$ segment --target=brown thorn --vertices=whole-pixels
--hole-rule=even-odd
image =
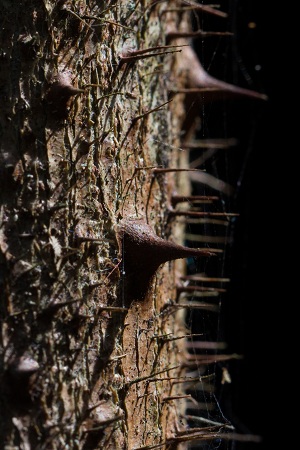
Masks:
[[[164,341],[173,341],[186,338],[190,338],[202,336],[204,335],[201,333],[199,334],[190,334],[181,336],[171,337],[167,334],[168,335],[155,335],[150,339],[160,339]]]
[[[158,111],[163,107],[168,104],[171,103],[172,99],[171,99],[160,105],[142,114],[137,116],[132,119],[132,124],[131,126],[136,123],[136,122],[142,118],[143,118],[154,112]]]
[[[102,244],[105,242],[112,243],[115,241],[101,238],[92,238],[81,236],[77,236],[77,240],[81,242],[91,242],[95,243]]]
[[[265,101],[269,98],[264,94],[248,89],[232,85],[226,82],[220,81],[221,80],[212,79],[212,84],[216,84],[214,85],[216,86],[209,89],[209,87],[207,92],[211,91],[215,91],[217,93],[228,93],[229,95],[236,96],[242,96]]]
[[[61,204],[57,204],[52,206],[48,208],[48,212],[50,213],[61,209],[67,208],[68,205],[65,203],[59,203]]]
[[[202,432],[197,432],[193,434],[187,434],[179,436],[175,438],[169,440],[175,442],[185,442],[195,440],[211,440],[216,439],[235,440],[249,442],[261,442],[261,436],[249,434],[235,433],[222,433],[220,432],[212,433],[212,429],[210,432],[207,426],[207,433],[204,432],[205,428],[204,427]],[[192,433],[194,429],[191,429],[190,432]]]
[[[110,362],[117,361],[126,357],[127,356],[127,352],[126,354],[119,355],[114,357],[111,357],[106,361]]]
[[[169,211],[169,217],[178,216],[201,217],[239,217],[239,214],[235,213],[217,212],[208,212],[200,211],[202,212],[196,211],[182,211],[173,210]]]
[[[121,251],[124,268],[126,275],[125,281],[126,283],[126,294],[129,300],[138,299],[143,299],[151,286],[151,282],[156,272],[160,266],[168,261],[190,257],[207,257],[214,256],[214,252],[208,249],[201,249],[185,247],[163,239],[156,235],[151,227],[143,220],[127,220],[123,219],[118,226],[118,240]]]
[[[135,32],[135,30],[131,28],[121,24],[117,22],[104,19],[98,19],[105,23],[107,23],[115,26],[120,27],[126,30],[128,30],[132,32]],[[95,27],[102,26],[102,24],[93,24],[93,28]]]
[[[98,307],[98,311],[106,311],[117,312],[126,313],[128,310],[128,308],[118,307],[100,306],[102,307]]]
[[[162,402],[167,402],[175,400],[184,399],[188,398],[189,400],[192,397],[191,394],[188,394],[184,395],[177,395],[164,397],[162,400]]]
[[[178,53],[182,51],[183,50],[175,50],[171,51],[159,52],[156,53],[140,55],[125,56],[121,57],[119,64],[119,66],[120,68],[123,64],[135,62],[136,61],[145,59],[151,57],[155,57],[170,54],[174,53]]]
[[[186,292],[184,295],[184,299],[189,300],[189,299],[198,298],[202,299],[206,298],[211,299],[213,298],[214,299],[220,295],[218,292],[212,291],[202,291],[192,290],[192,291],[188,293]],[[177,301],[179,296],[177,296],[176,301]]]
[[[44,308],[39,314],[40,316],[44,316],[50,314],[55,314],[59,309],[73,304],[79,302],[84,302],[84,299],[82,298],[78,298],[80,299],[75,299],[63,302],[53,303],[55,302],[53,302]]]
[[[181,384],[186,384],[193,387],[193,391],[195,392],[199,391],[204,392],[214,392],[214,388],[210,385],[206,383],[203,383],[202,379],[199,377],[186,377],[186,380],[182,379],[181,381],[180,379],[172,381],[172,385]],[[201,386],[198,390],[197,386],[200,382]],[[192,401],[195,399],[191,399]],[[188,387],[185,388],[188,389]]]
[[[178,384],[191,383],[196,383],[201,381],[203,379],[199,377],[164,377],[162,378],[154,378],[149,380],[149,381],[154,382],[159,382],[170,381],[172,385]],[[201,385],[201,389],[204,390],[203,383]],[[193,399],[194,398],[190,398],[191,402]],[[204,389],[207,391],[208,393],[208,389]]]
[[[229,226],[229,222],[226,220],[203,218],[188,218],[184,219],[185,223],[190,224],[211,224],[218,225],[222,226],[227,227]]]
[[[125,387],[129,388],[131,386],[134,384],[144,381],[151,381],[151,377],[153,377],[159,375],[159,374],[167,372],[171,370],[174,370],[180,367],[180,365],[176,365],[176,366],[169,367],[161,370],[149,375],[139,377],[126,383],[125,382]]]
[[[217,425],[213,425],[202,427],[198,427],[188,428],[184,430],[179,430],[177,431],[177,435],[178,437],[183,436],[188,436],[193,435],[197,433],[202,433],[202,432],[206,433],[210,432],[219,431],[224,427],[224,424],[219,425],[215,424]]]
[[[228,138],[230,139],[204,139],[196,140],[192,142],[186,142],[181,144],[181,148],[186,149],[195,149],[199,148],[212,149],[226,149],[230,147],[236,146],[238,143],[237,139],[233,138]]]
[[[175,48],[188,46],[188,44],[183,44],[181,45],[164,45],[151,47],[144,49],[135,50],[131,51],[128,51],[127,54],[121,56],[121,58],[125,57],[125,58],[133,56],[137,56],[142,55],[147,53],[152,52],[159,50]]]
[[[188,402],[187,400],[187,408],[189,409],[198,411],[201,410],[205,411],[205,412],[214,410],[215,408],[215,404],[213,403],[203,402],[196,402],[196,404],[193,403],[195,402]]]
[[[235,429],[234,426],[233,426],[229,424],[224,424],[220,422],[216,422],[206,418],[198,416],[190,415],[182,415],[182,417],[188,420],[194,421],[197,422],[201,422],[216,426],[221,426],[225,428],[234,430]]]
[[[20,378],[22,377],[24,378],[28,377],[34,373],[39,370],[39,364],[29,356],[24,356],[14,359],[9,363],[8,368],[9,371],[12,376]]]
[[[205,98],[204,92],[206,92],[214,94],[214,98],[216,98],[215,94],[221,94],[216,97],[222,100],[227,97],[247,97],[255,99],[264,100],[268,99],[266,95],[257,92],[250,89],[247,89],[219,80],[208,74],[200,62],[195,50],[191,46],[185,48],[179,61],[179,70],[181,70],[187,74],[187,85],[191,90],[185,90],[186,93],[193,93],[198,92],[204,94],[201,98],[202,103]],[[209,94],[208,99],[210,100]]]
[[[220,11],[218,11],[212,8],[205,8],[206,5],[203,5],[195,4],[195,6],[190,6],[174,8],[169,8],[162,11],[160,15],[162,16],[164,13],[173,12],[178,12],[195,11],[199,11],[207,13],[224,18],[227,17],[227,14]]]
[[[193,172],[189,174],[190,181],[202,184],[207,185],[213,189],[214,189],[227,195],[231,195],[234,191],[233,187],[218,178],[213,176],[213,175],[203,172]]]
[[[223,18],[227,18],[228,16],[228,14],[222,11],[215,9],[215,7],[210,5],[200,5],[200,4],[193,1],[186,0],[182,0],[181,4],[186,5],[193,7],[193,9],[197,10],[201,10],[205,13],[206,13],[218,16]]]
[[[95,404],[96,405],[91,406],[86,409],[86,414],[88,414],[93,411],[93,410],[106,403],[106,401],[104,400],[100,400],[100,401]]]
[[[211,148],[206,150],[198,157],[190,162],[190,167],[193,168],[198,168],[198,167],[203,165],[206,161],[210,159],[216,154],[217,150],[217,148]]]
[[[99,422],[98,421],[97,427],[94,427],[83,431],[83,433],[87,433],[97,431],[102,429],[117,421],[123,420],[124,418],[124,414],[122,414],[117,416],[116,417]]]
[[[140,447],[136,447],[132,450],[151,450],[158,449],[164,447],[167,443],[167,441],[157,444],[151,445],[147,445]]]
[[[177,286],[176,289],[177,293],[190,292],[196,291],[209,292],[216,292],[220,293],[222,292],[226,292],[226,289],[220,288],[209,287],[197,286],[187,285],[189,286]]]
[[[185,367],[190,367],[196,365],[196,366],[203,365],[216,364],[214,363],[226,361],[234,359],[241,359],[242,357],[241,355],[233,354],[223,355],[225,354],[219,355],[194,355],[188,354],[190,355],[186,355],[187,359],[183,365]]]
[[[201,93],[205,94],[206,93],[226,94],[226,93],[230,94],[234,96],[244,96],[257,99],[264,100],[268,100],[268,97],[264,94],[262,94],[252,90],[235,86],[217,79],[212,78],[212,86],[193,88],[172,89],[169,91],[173,94],[184,93],[188,94]]]
[[[223,90],[219,88],[215,87],[197,87],[193,88],[180,88],[178,89],[174,88],[170,89],[170,93],[173,94],[171,95],[184,93],[189,94],[200,93],[219,92],[223,92]]]
[[[217,312],[219,311],[219,307],[210,303],[200,302],[189,302],[187,303],[178,303],[170,304],[166,305],[167,307],[177,309],[201,309],[209,311]]]
[[[221,283],[225,282],[229,282],[231,281],[230,278],[224,278],[212,277],[208,277],[196,274],[194,275],[185,275],[180,277],[180,279],[185,280],[190,280],[204,282],[221,282]]]
[[[67,117],[67,110],[71,97],[72,97],[80,93],[84,93],[86,90],[77,88],[72,85],[71,77],[71,73],[67,72],[60,72],[53,80],[50,84],[50,86],[45,96],[48,105],[48,109],[50,113],[61,119]]]
[[[202,172],[203,170],[192,168],[193,169],[189,168],[154,168],[153,170],[153,174],[163,173],[178,172],[187,172],[196,171],[200,171]]]
[[[225,342],[202,341],[191,341],[193,342],[187,341],[185,344],[186,348],[189,349],[215,349],[219,350],[224,349],[228,346],[227,345]]]
[[[197,30],[199,31],[192,31],[188,32],[188,31],[185,32],[175,31],[167,33],[166,36],[167,41],[178,38],[204,38],[216,36],[225,36],[223,37],[229,36],[233,36],[233,33],[229,32],[209,32],[211,31],[206,32],[202,30]]]
[[[219,200],[219,197],[217,196],[211,196],[199,195],[189,196],[173,195],[171,198],[171,203],[173,207],[177,205],[179,203],[189,202],[190,203],[199,202],[204,201],[202,202],[211,201],[215,201]]]

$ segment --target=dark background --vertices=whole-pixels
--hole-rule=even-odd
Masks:
[[[286,93],[279,87],[284,85],[284,55],[280,55],[279,49],[284,47],[284,12],[277,10],[268,2],[248,0],[230,3],[236,12],[237,54],[249,71],[255,89],[267,94],[269,100],[249,113],[250,109],[245,110],[249,128],[241,123],[243,119],[235,115],[237,126],[242,131],[241,138],[248,148],[248,156],[245,167],[245,171],[237,204],[240,216],[232,258],[232,283],[231,288],[232,300],[227,311],[227,336],[232,345],[236,341],[245,357],[237,366],[233,375],[237,385],[234,389],[232,407],[237,421],[242,429],[262,436],[262,444],[239,444],[237,448],[264,450],[281,447],[284,433],[281,424],[285,411],[283,407],[285,395],[285,377],[280,355],[284,356],[285,348],[286,310],[281,303],[286,300],[281,291],[285,271],[282,267],[282,247],[284,232],[286,228],[283,202],[286,185],[283,181],[288,158],[282,141],[285,121],[281,99]],[[248,28],[250,22],[256,24],[256,28]],[[287,440],[282,448],[286,448]]]
[[[231,362],[230,367],[232,383],[219,393],[219,400],[224,414],[235,426],[238,432],[259,435],[262,439],[261,443],[228,442],[227,447],[237,450],[266,450],[274,448],[289,448],[284,445],[282,422],[285,412],[285,402],[287,377],[285,361],[287,310],[286,301],[291,301],[282,287],[290,284],[283,276],[286,272],[285,263],[289,264],[285,244],[288,227],[285,211],[285,198],[289,196],[286,180],[290,161],[286,127],[289,110],[283,107],[289,84],[286,77],[284,48],[286,40],[284,29],[284,8],[275,9],[274,2],[249,0],[219,1],[222,10],[230,13],[227,20],[204,16],[198,24],[205,30],[223,30],[234,32],[232,37],[218,41],[213,39],[193,43],[204,66],[214,77],[266,94],[269,101],[227,100],[216,106],[205,105],[207,126],[202,132],[204,137],[217,137],[226,135],[238,139],[240,145],[207,169],[216,171],[215,175],[235,185],[236,193],[227,203],[227,209],[241,214],[230,230],[234,237],[233,244],[228,248],[225,275],[231,278],[230,287],[223,301],[222,328],[229,351],[243,355],[243,359]],[[208,126],[211,122],[221,124],[213,129]],[[216,448],[219,444],[215,442],[210,448]],[[291,384],[290,391],[295,391]]]
[[[232,77],[234,83],[265,93],[269,100],[263,104],[242,103],[230,110],[230,126],[240,138],[242,159],[236,157],[232,164],[240,173],[239,179],[241,183],[233,206],[240,214],[235,231],[235,239],[231,251],[231,283],[224,311],[224,329],[230,349],[244,355],[243,359],[233,364],[231,402],[228,412],[236,426],[241,432],[257,434],[262,437],[262,443],[236,443],[233,447],[237,449],[266,450],[274,448],[287,448],[285,444],[281,447],[283,439],[282,419],[284,415],[285,381],[283,358],[285,350],[286,308],[281,304],[287,300],[282,294],[282,289],[285,270],[282,245],[286,227],[284,211],[284,194],[286,186],[283,180],[288,160],[286,146],[282,143],[285,121],[281,98],[285,95],[284,88],[285,83],[283,61],[285,56],[278,51],[284,48],[284,9],[274,11],[275,5],[264,1],[245,0],[229,2],[229,13],[232,18],[231,25],[235,37],[228,53],[231,57]]]

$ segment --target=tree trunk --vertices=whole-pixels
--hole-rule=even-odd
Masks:
[[[81,1],[22,0],[17,2],[2,2],[1,107],[1,210],[0,214],[1,284],[1,368],[0,439],[5,449],[117,449],[184,448],[190,439],[212,439],[216,436],[214,428],[208,428],[202,438],[199,431],[191,438],[186,431],[184,378],[192,364],[184,336],[191,333],[184,320],[186,307],[216,311],[216,304],[183,301],[177,288],[186,272],[185,257],[192,256],[206,263],[221,250],[209,250],[207,244],[200,250],[184,248],[184,219],[176,216],[181,196],[190,196],[189,151],[182,145],[195,134],[195,115],[188,119],[184,109],[191,106],[185,88],[200,89],[201,95],[232,94],[231,87],[220,85],[203,72],[185,34],[175,34],[179,30],[191,30],[190,11],[178,11],[179,2],[140,2],[112,1],[105,2]],[[206,365],[217,359],[214,355],[202,362],[197,360],[198,374],[204,374]],[[193,176],[208,184],[215,182],[196,169]],[[209,7],[207,13],[221,15],[220,11]],[[236,92],[232,95],[256,95],[250,92]]]

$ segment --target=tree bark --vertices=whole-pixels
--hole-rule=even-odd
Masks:
[[[22,1],[2,3],[2,41],[0,78],[2,107],[0,112],[1,168],[0,256],[1,260],[1,358],[0,439],[6,449],[116,449],[186,448],[185,391],[182,381],[189,365],[184,336],[190,333],[182,311],[195,306],[180,303],[176,288],[182,275],[186,273],[184,258],[189,254],[184,242],[184,220],[174,219],[174,195],[190,196],[189,154],[181,145],[193,135],[196,124],[194,115],[188,121],[185,112],[189,99],[185,88],[201,89],[201,96],[227,92],[228,86],[216,83],[204,73],[185,35],[175,34],[176,30],[191,30],[189,11],[181,11],[177,1],[161,2],[91,1]],[[200,250],[197,255],[191,250],[190,254],[206,261],[214,253]],[[202,439],[214,439],[214,429],[207,431]],[[235,95],[252,95],[247,92],[234,92]],[[196,170],[194,176],[205,177]]]

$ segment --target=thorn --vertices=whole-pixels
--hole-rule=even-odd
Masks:
[[[224,99],[228,97],[246,97],[268,101],[268,97],[265,95],[249,89],[239,87],[217,79],[210,77],[207,73],[207,77],[210,79],[202,82],[206,82],[208,86],[187,88],[174,89],[170,89],[171,95],[183,93],[190,94],[197,94],[195,93],[204,94],[212,94],[212,98],[213,97]],[[205,97],[201,99],[203,101]]]
[[[188,172],[201,171],[202,173],[202,170],[193,168],[192,169],[190,168],[154,168],[153,170],[153,174],[163,173],[176,172]]]
[[[229,138],[231,139],[204,139],[196,140],[192,142],[188,142],[181,144],[181,148],[186,149],[195,149],[199,148],[210,149],[225,149],[238,145],[238,140],[234,138]]]
[[[100,306],[102,307],[98,307],[98,311],[104,311],[119,312],[124,313],[128,312],[128,308],[118,307]]]
[[[170,438],[159,444],[148,445],[132,449],[135,450],[151,450],[158,449],[164,447],[169,449],[178,448],[178,444],[182,442],[186,442],[196,440],[210,440],[217,439],[221,436],[222,439],[223,434],[218,432],[212,433],[211,427],[205,427],[207,428],[202,428],[203,432],[195,434],[190,434],[186,431],[186,435],[183,435]],[[190,429],[190,433],[193,433],[194,429]],[[230,433],[223,435],[226,436]],[[206,432],[205,434],[204,429]]]
[[[220,431],[224,426],[222,423],[221,426],[217,425],[213,425],[205,427],[198,427],[188,428],[184,430],[179,430],[177,431],[177,435],[178,437],[183,436],[189,436],[198,433],[206,432],[205,433],[216,431]]]
[[[187,360],[183,365],[187,367],[203,365],[216,364],[214,363],[226,361],[234,359],[241,359],[242,357],[241,355],[233,354],[223,355],[225,354],[219,355],[192,355],[190,354],[186,356]]]
[[[114,357],[110,357],[108,360],[108,362],[110,362],[117,361],[126,357],[128,355],[126,354],[121,354],[123,355],[119,355]]]
[[[87,408],[85,412],[87,414],[91,413],[93,410],[106,403],[106,401],[104,400],[100,400],[99,402],[94,405]]]
[[[185,344],[186,348],[189,349],[206,349],[221,350],[226,348],[227,346],[228,345],[224,342],[203,341],[202,341],[187,341]]]
[[[228,16],[228,14],[224,12],[217,10],[214,8],[208,5],[201,5],[197,3],[190,1],[182,1],[181,4],[183,5],[187,5],[186,7],[176,8],[169,8],[162,11],[161,15],[168,12],[183,12],[191,10],[194,11],[201,11],[201,12],[217,16],[223,18],[229,17]]]
[[[200,416],[188,415],[184,415],[183,413],[182,417],[188,420],[196,422],[200,422],[209,424],[215,426],[220,426],[229,429],[234,430],[235,428],[235,427],[229,424],[224,424],[220,422],[213,421],[209,419]]]
[[[48,211],[49,213],[54,212],[61,209],[67,208],[67,204],[65,203],[61,203],[54,205],[48,208]]]
[[[90,242],[98,244],[103,244],[104,242],[113,243],[115,242],[112,240],[100,238],[92,238],[81,236],[77,236],[77,240],[80,242]]]
[[[180,277],[180,279],[185,280],[190,280],[204,282],[210,282],[208,283],[215,282],[222,282],[220,283],[226,282],[224,283],[232,281],[229,279],[231,278],[224,278],[212,277],[208,277],[197,274],[193,275],[185,275]]]
[[[172,99],[144,113],[133,118],[132,121],[131,127],[139,120],[142,118],[143,118],[154,112],[158,111],[163,107],[168,104],[171,103]]]
[[[257,442],[257,443],[261,442],[261,437],[257,435],[236,433],[222,433],[219,431],[213,433],[211,427],[201,428],[202,431],[193,431],[198,429],[193,428],[186,432],[186,433],[168,440],[171,444],[171,442],[175,443],[192,441],[197,440],[211,440],[215,439],[234,440],[249,442]],[[223,426],[215,428],[223,428]]]
[[[268,100],[267,96],[252,90],[239,87],[217,79],[209,75],[202,66],[195,52],[191,46],[185,48],[182,53],[182,57],[178,59],[179,65],[178,69],[183,73],[187,73],[187,84],[190,89],[189,93],[196,93],[198,88],[203,90],[197,92],[205,93],[204,89],[208,89],[208,93],[214,94],[214,98],[224,99],[226,97],[245,97],[262,100]],[[201,101],[203,102],[203,97],[201,97]]]
[[[168,396],[163,398],[162,401],[163,402],[167,402],[180,399],[192,398],[191,394],[185,394],[187,395],[182,395]]]
[[[35,384],[38,376],[38,372],[40,368],[39,363],[29,356],[20,356],[14,357],[11,355],[7,364],[6,370],[2,373],[1,382],[2,388],[5,395],[5,400],[9,408],[14,410],[17,418],[23,416],[25,411],[29,411],[34,405],[36,399],[33,393]],[[17,410],[21,411],[21,416],[15,411]],[[19,346],[23,344],[20,341]]]
[[[126,383],[125,382],[125,387],[129,388],[129,387],[142,381],[149,381],[149,382],[153,381],[151,378],[163,373],[173,370],[177,369],[177,368],[181,367],[180,365],[176,365],[176,366],[166,368],[156,372],[149,375],[139,377],[133,380]]]
[[[209,432],[209,430],[208,429],[206,433],[202,432],[203,433],[196,433],[192,435],[177,436],[169,439],[167,443],[174,445],[178,445],[179,443],[192,441],[197,440],[210,440],[210,441],[214,439],[219,438],[219,433],[215,433]]]
[[[29,377],[39,369],[39,364],[34,360],[30,357],[23,356],[21,357],[13,360],[9,365],[8,370],[12,376],[19,379],[21,378],[25,378]]]
[[[196,211],[186,211],[173,210],[169,211],[169,217],[177,216],[198,217],[239,217],[239,214],[235,213],[219,212],[208,212],[200,211],[202,212]]]
[[[171,203],[174,208],[178,203],[179,203],[189,202],[190,203],[211,202],[219,200],[219,196],[211,196],[199,195],[189,196],[173,195],[171,199]]]
[[[61,119],[66,117],[68,113],[68,109],[70,98],[78,94],[85,93],[84,89],[75,88],[72,84],[71,78],[71,74],[68,72],[62,72],[53,80],[47,92],[45,97],[49,108],[49,112],[57,117]]]
[[[128,30],[134,33],[137,32],[134,29],[119,23],[114,21],[103,19],[98,19],[102,21],[100,22],[106,23],[122,28],[126,30]],[[102,23],[100,24],[94,24],[93,27],[98,27],[98,26],[102,27],[103,26]]]
[[[213,252],[207,249],[188,248],[163,239],[157,236],[149,225],[142,220],[122,220],[118,226],[118,236],[119,246],[123,259],[123,270],[126,275],[125,281],[126,283],[127,296],[132,299],[143,299],[150,288],[151,282],[159,266],[167,262],[188,257],[207,257],[214,256]]]
[[[218,312],[220,308],[216,305],[210,303],[202,302],[191,302],[193,301],[186,303],[178,303],[168,304],[163,307],[163,309],[169,308],[180,309],[200,309],[209,311]]]
[[[234,191],[233,187],[218,178],[214,177],[214,176],[204,172],[192,172],[189,176],[191,182],[203,184],[208,186],[214,189],[227,195],[231,195]]]
[[[163,335],[155,335],[150,339],[159,339],[165,341],[173,341],[181,339],[187,339],[189,338],[203,336],[203,333],[199,333],[201,334],[191,334],[180,336],[172,337],[171,338],[169,334]]]
[[[150,53],[150,52],[154,52],[158,50],[172,49],[180,47],[184,47],[188,45],[189,44],[184,44],[182,45],[165,45],[152,47],[144,49],[129,51],[125,54],[120,56],[119,66],[120,66],[126,63],[130,63],[139,60],[155,56],[165,55],[171,53],[177,52],[181,52],[181,50],[166,51],[154,53]]]
[[[196,402],[196,404],[193,402],[187,402],[186,409],[193,410],[194,410],[197,412],[200,410],[202,410],[206,412],[211,411],[213,411],[215,408],[215,404],[213,403],[200,402]]]
[[[211,385],[207,384],[208,383],[203,383],[202,378],[204,377],[199,376],[197,377],[185,377],[185,379],[178,379],[180,378],[174,380],[173,385],[178,384],[186,384],[190,385],[195,392],[198,390],[196,386],[198,383],[202,383],[200,388],[201,392],[214,392],[214,390]],[[195,399],[191,398],[192,402]],[[187,390],[190,387],[186,387]]]
[[[158,449],[164,447],[167,443],[167,441],[157,444],[151,445],[147,445],[140,447],[136,447],[132,450],[151,450]]]
[[[186,218],[184,220],[186,224],[209,224],[218,225],[222,226],[227,227],[230,225],[230,222],[226,220],[215,219],[211,218],[212,219],[206,218]]]
[[[183,93],[187,94],[206,93],[216,92],[217,93],[222,92],[222,90],[218,88],[214,87],[197,87],[192,88],[181,88],[177,89],[173,88],[169,90],[172,95],[177,94]]]
[[[220,288],[209,287],[197,286],[190,285],[186,286],[177,286],[176,289],[179,294],[183,292],[191,292],[195,291],[206,292],[218,292],[218,293],[222,292],[226,292],[226,289]]]
[[[207,298],[214,298],[219,296],[220,295],[219,292],[214,291],[210,291],[204,290],[206,291],[201,291],[193,289],[190,293],[186,292],[184,296],[185,299],[196,298],[202,298],[200,299]],[[176,298],[176,302],[178,300],[179,294]]]
[[[124,414],[123,414],[116,416],[113,418],[108,419],[103,421],[99,421],[97,424],[97,427],[95,427],[88,429],[84,430],[83,433],[95,432],[96,431],[101,430],[104,428],[117,421],[123,420],[124,418]]]
[[[190,31],[182,32],[178,31],[168,32],[166,35],[167,42],[177,38],[204,38],[218,36],[226,37],[229,36],[233,36],[233,33],[229,32],[215,32],[209,31],[207,32],[202,30],[199,30],[195,31]]]
[[[206,13],[213,14],[211,15],[216,15],[223,18],[227,18],[228,16],[228,14],[222,11],[215,9],[216,8],[220,6],[218,5],[200,5],[200,4],[190,0],[182,0],[181,4],[186,5],[193,7],[193,9],[197,10],[201,10]]]
[[[75,299],[63,302],[59,302],[55,303],[55,301],[53,301],[40,312],[39,313],[38,315],[41,319],[41,317],[45,318],[53,315],[56,314],[59,309],[73,304],[78,302],[82,302],[85,300],[82,298],[78,299]]]

